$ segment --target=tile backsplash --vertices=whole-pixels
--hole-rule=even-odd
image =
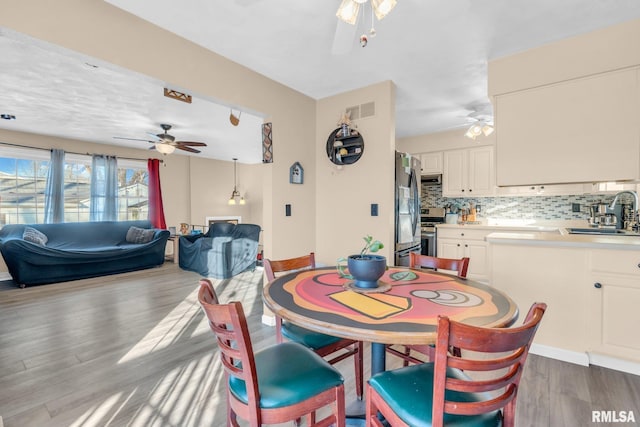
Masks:
[[[514,197],[509,196],[458,198],[452,198],[442,197],[442,184],[423,183],[421,189],[421,207],[445,207],[450,204],[456,204],[463,206],[471,201],[482,206],[478,216],[482,218],[514,219],[559,220],[580,220],[589,218],[589,205],[600,202],[610,203],[614,199],[614,194],[583,194],[577,195]],[[581,208],[580,212],[572,212],[572,203],[579,203]]]

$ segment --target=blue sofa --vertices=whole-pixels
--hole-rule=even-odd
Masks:
[[[44,224],[23,224],[5,225],[0,231],[0,251],[14,281],[21,287],[28,285],[52,283],[106,275],[150,268],[163,264],[166,244],[169,234],[169,230],[152,229],[150,221],[110,221],[108,222],[91,222]],[[47,240],[44,245],[25,240],[25,228],[32,228],[44,234]],[[131,231],[145,234],[151,241],[144,243],[131,243]]]
[[[180,237],[179,246],[179,266],[183,269],[196,272],[205,277],[224,279],[230,278],[246,270],[255,268],[257,259],[260,226],[253,224],[235,224],[223,222],[211,224],[207,233],[183,236]]]

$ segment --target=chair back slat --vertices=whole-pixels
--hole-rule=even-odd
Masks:
[[[466,257],[459,259],[442,258],[423,255],[414,252],[410,252],[410,267],[415,268],[428,268],[436,271],[441,270],[448,270],[457,272],[458,277],[466,279],[470,258]]]
[[[219,304],[212,283],[207,279],[201,279],[198,297],[199,301],[209,321],[210,327],[216,336],[223,365],[225,369],[226,382],[229,376],[233,376],[245,381],[249,408],[255,411],[254,416],[259,420],[259,392],[254,355],[246,319],[241,302],[231,302],[227,304]]]
[[[529,349],[546,308],[545,303],[537,303],[532,305],[523,324],[513,328],[482,328],[456,322],[445,316],[439,316],[434,368],[433,427],[442,426],[443,413],[466,415],[474,415],[503,409],[504,419],[504,426],[513,426],[515,414],[515,398]],[[446,390],[467,393],[495,392],[486,394],[486,399],[470,402],[448,401],[445,396]],[[463,371],[467,378],[447,378],[447,368],[455,368]],[[466,351],[460,356],[448,354],[451,345]],[[478,372],[492,374],[488,377],[484,373],[479,379]]]
[[[269,282],[275,279],[275,273],[302,269],[305,268],[315,268],[315,255],[313,251],[308,255],[294,258],[279,260],[264,259],[263,263],[266,277]]]

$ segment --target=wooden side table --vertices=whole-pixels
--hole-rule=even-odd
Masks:
[[[166,255],[165,259],[174,263],[179,263],[179,240],[180,236],[179,235],[169,236],[168,241],[169,241],[173,243],[173,253],[169,255]]]

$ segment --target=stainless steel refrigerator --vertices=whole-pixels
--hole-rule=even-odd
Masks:
[[[409,156],[408,154],[396,152],[395,159],[395,265],[402,266],[409,266],[409,252],[421,253],[420,205],[420,195],[419,191],[421,166],[419,158]]]

